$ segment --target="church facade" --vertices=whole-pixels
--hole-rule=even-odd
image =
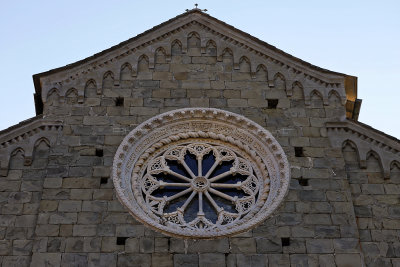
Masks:
[[[0,132],[0,261],[3,266],[383,266],[400,266],[400,141],[358,121],[361,102],[357,97],[357,78],[318,67],[294,57],[195,8],[122,43],[73,64],[34,75],[36,116]]]

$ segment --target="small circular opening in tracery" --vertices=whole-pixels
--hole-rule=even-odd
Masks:
[[[192,186],[195,191],[201,192],[205,191],[209,187],[209,183],[208,179],[207,179],[203,177],[196,177],[192,182]]]

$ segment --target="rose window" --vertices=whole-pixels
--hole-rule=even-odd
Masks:
[[[246,214],[255,205],[259,192],[259,185],[263,183],[256,175],[250,162],[228,148],[204,143],[193,143],[191,144],[179,145],[171,148],[151,160],[142,179],[142,190],[146,203],[151,210],[160,217],[160,221],[166,223],[170,222],[190,228],[203,228],[216,227],[234,222]]]
[[[269,217],[282,201],[287,191],[290,177],[289,166],[285,155],[279,144],[267,130],[242,116],[218,109],[191,108],[171,111],[152,118],[138,126],[127,135],[119,147],[115,156],[112,175],[118,198],[122,203],[137,220],[150,227],[167,235],[188,238],[214,238],[233,235],[249,230],[262,222]]]

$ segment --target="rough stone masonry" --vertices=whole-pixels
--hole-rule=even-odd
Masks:
[[[195,8],[118,45],[70,65],[34,75],[36,116],[0,132],[0,263],[4,266],[247,266],[400,266],[400,197],[400,141],[357,121],[361,101],[357,97],[356,77],[323,69],[305,62],[214,18]],[[291,182],[289,192],[273,216],[249,232],[227,238],[206,240],[187,240],[169,237],[151,230],[135,220],[118,201],[110,175],[114,155],[123,138],[140,123],[158,114],[185,107],[213,107],[240,114],[264,127],[276,138],[288,157],[291,170]]]

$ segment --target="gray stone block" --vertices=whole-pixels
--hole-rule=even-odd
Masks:
[[[151,255],[149,254],[122,254],[118,255],[118,262],[117,266],[126,267],[128,267],[132,266],[133,262],[136,266],[141,267],[150,267],[151,265]]]
[[[175,254],[174,257],[174,266],[177,267],[195,267],[199,266],[199,258],[197,254]]]
[[[244,253],[248,254],[252,253],[256,253],[256,240],[253,238],[230,238],[230,252],[233,253]]]
[[[152,266],[163,267],[172,267],[173,265],[173,255],[171,254],[153,254],[152,257]]]
[[[363,266],[361,259],[360,254],[336,254],[335,257],[335,261],[337,265],[337,266],[350,267],[359,267]]]
[[[306,245],[308,254],[309,253],[333,253],[334,249],[333,245],[332,240],[328,239],[309,239],[311,240],[306,240]]]
[[[31,265],[29,266],[33,267],[46,266],[50,267],[54,267],[61,266],[61,253],[33,253],[32,258]]]
[[[106,253],[90,253],[88,257],[88,267],[113,267],[117,266],[117,256],[116,254]]]
[[[199,266],[202,267],[218,267],[225,266],[225,256],[224,254],[210,253],[199,254]]]
[[[144,226],[142,225],[132,225],[126,224],[124,225],[117,225],[116,228],[116,234],[117,236],[128,237],[140,237],[144,236]]]
[[[84,267],[88,266],[88,263],[87,254],[79,253],[63,253],[62,256],[61,267],[74,266]]]
[[[140,253],[153,253],[154,251],[154,238],[152,237],[141,237],[140,239],[140,243],[139,247],[140,249]]]
[[[257,238],[256,241],[257,249],[257,253],[281,253],[282,251],[281,240],[278,238],[273,239],[265,238]]]
[[[25,267],[30,266],[31,261],[31,257],[29,256],[24,256],[18,255],[20,256],[5,256],[2,260],[2,266],[12,266]]]

